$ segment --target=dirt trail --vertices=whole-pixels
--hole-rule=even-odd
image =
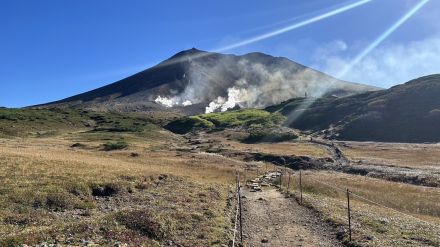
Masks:
[[[243,214],[244,246],[307,246],[314,247],[318,246],[333,247],[343,246],[336,238],[336,230],[317,218],[311,210],[301,206],[293,198],[286,198],[275,189],[271,187],[259,192],[251,192],[246,188],[243,189],[243,207],[244,211]]]

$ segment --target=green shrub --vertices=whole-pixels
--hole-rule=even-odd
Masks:
[[[137,231],[150,238],[154,239],[159,240],[164,238],[166,234],[164,228],[160,223],[156,221],[151,213],[146,210],[134,210],[136,211],[121,212],[116,215],[116,221],[125,226],[129,229]]]
[[[91,194],[91,189],[87,184],[80,182],[76,183],[73,183],[68,185],[67,187],[67,191],[72,194],[76,196],[90,196]]]
[[[242,141],[246,143],[268,142],[278,142],[289,141],[294,140],[298,138],[298,136],[295,132],[291,131],[282,131],[270,129],[269,130],[263,129],[252,129],[250,132],[249,136]]]
[[[254,109],[242,109],[244,110],[229,111],[220,113],[216,113],[204,114],[199,116],[200,118],[205,119],[213,123],[217,127],[249,127],[253,125],[256,125],[264,127],[275,126],[280,124],[284,122],[286,118],[278,113],[270,113],[266,111],[262,110]]]
[[[204,114],[196,116],[185,117],[174,121],[165,126],[165,128],[175,133],[184,134],[194,130],[217,128],[240,127],[264,127],[264,128],[277,126],[283,123],[287,119],[279,113],[271,113],[263,110],[253,109],[242,109],[244,110],[229,111],[225,112]]]
[[[80,143],[75,143],[73,144],[69,147],[74,148],[83,148],[81,149],[87,148],[87,145]]]
[[[38,193],[33,196],[32,201],[32,207],[36,208],[47,209],[56,211],[60,211],[76,209],[89,209],[95,207],[95,203],[89,198],[85,198],[82,200],[78,197],[70,193],[66,192],[49,192],[47,193]]]
[[[11,247],[22,246],[22,245],[25,241],[22,237],[18,236],[14,236],[10,237],[7,237],[3,239],[0,240],[0,246],[9,247]]]
[[[98,196],[105,197],[112,196],[121,192],[122,190],[123,192],[123,186],[119,184],[115,183],[108,183],[104,184],[93,184],[91,185],[92,195],[94,196]]]
[[[197,129],[208,129],[214,127],[214,124],[211,122],[198,116],[192,116],[188,117],[185,117],[174,121],[166,125],[165,128],[175,133],[182,134],[184,134]]]
[[[73,209],[76,204],[74,198],[68,194],[64,193],[48,193],[45,199],[45,206],[49,209],[60,211],[68,209]]]
[[[108,142],[104,144],[103,143],[103,147],[105,151],[120,150],[127,148],[129,146],[128,143],[127,143],[123,141],[120,141],[116,142]]]

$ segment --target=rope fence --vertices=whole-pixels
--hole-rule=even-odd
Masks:
[[[349,236],[350,242],[352,238],[351,225],[351,219],[352,219],[350,203],[351,197],[354,197],[365,202],[372,204],[376,206],[384,208],[394,212],[405,216],[433,227],[438,227],[438,225],[419,218],[391,207],[384,205],[383,204],[367,198],[358,194],[354,193],[348,189],[344,189],[332,184],[322,181],[309,177],[307,177],[307,180],[315,182],[337,191],[344,193],[347,197],[347,215]],[[303,172],[299,171],[298,175],[299,185],[298,183],[299,200],[300,204],[303,204],[303,195],[305,176]],[[291,182],[291,177],[292,173],[288,172],[288,176],[286,192],[288,195],[291,188],[290,189]],[[283,192],[282,179],[282,174],[280,177],[280,191]]]
[[[432,223],[421,219],[409,214],[403,212],[398,210],[384,205],[362,196],[350,191],[350,195],[352,195],[357,198],[375,205],[381,207],[385,208],[392,211],[396,212],[411,218],[429,225],[435,226],[437,226]],[[333,185],[333,186],[329,184],[315,179],[309,178],[307,178],[318,183],[320,183],[336,190],[338,190],[342,192],[345,192],[345,190],[341,188],[337,187]]]
[[[239,246],[243,244],[243,237],[242,216],[242,211],[241,190],[241,186],[239,173],[237,173],[236,184],[236,210],[234,224],[233,236],[232,243],[232,247]],[[237,238],[238,238],[237,234],[239,230],[240,232],[240,236],[239,238],[240,244],[237,243]]]

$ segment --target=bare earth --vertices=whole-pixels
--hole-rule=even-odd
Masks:
[[[286,198],[274,188],[269,188],[261,192],[251,192],[247,189],[243,189],[243,214],[244,246],[325,246],[332,247],[343,246],[336,238],[336,233],[335,229],[327,225],[317,218],[311,210],[301,206],[293,198]]]

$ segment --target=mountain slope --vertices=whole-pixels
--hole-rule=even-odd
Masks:
[[[266,108],[272,112],[279,112],[289,118],[287,124],[291,127],[315,132],[322,131],[328,136],[338,139],[347,140],[371,141],[406,142],[440,142],[440,132],[438,128],[440,124],[440,75],[432,75],[413,80],[402,85],[396,86],[386,90],[365,93],[348,97],[340,98],[329,97],[320,99],[293,99],[278,105]]]
[[[325,93],[343,95],[358,93],[377,89],[368,86],[337,80],[329,76],[284,58],[274,57],[261,53],[251,53],[240,56],[219,54],[202,51],[193,48],[179,53],[155,66],[109,85],[55,102],[43,106],[77,106],[97,110],[138,111],[164,110],[168,109],[180,111],[200,113],[205,111],[208,105],[212,111],[223,110],[237,106],[244,107],[263,107],[279,103],[290,98],[302,96],[306,94],[319,96]]]

